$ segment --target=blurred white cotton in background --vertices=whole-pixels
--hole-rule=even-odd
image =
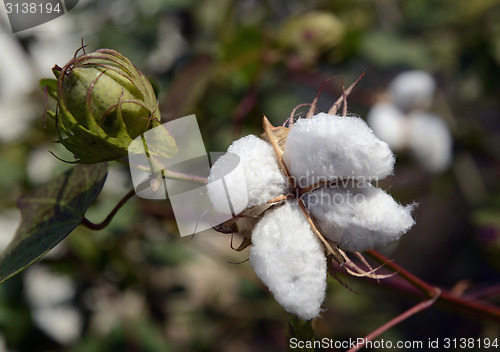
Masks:
[[[389,92],[393,99],[395,105],[405,111],[418,108],[423,109],[429,108],[432,102],[436,87],[435,81],[431,75],[424,71],[414,70],[416,71],[406,71],[395,77],[389,86]]]
[[[158,35],[158,43],[152,52],[148,55],[147,62],[148,67],[155,73],[163,73],[168,71],[176,60],[188,50],[188,45],[181,32],[180,26],[173,21],[165,18],[160,21],[157,31]]]
[[[403,148],[407,142],[406,119],[403,113],[392,104],[385,102],[379,102],[372,107],[368,114],[367,119],[370,126],[378,137],[389,144],[392,149],[398,150]]]
[[[78,27],[74,17],[69,14],[32,28],[27,29],[15,35],[0,27],[0,109],[2,113],[0,117],[0,142],[8,142],[20,139],[33,119],[41,118],[43,114],[42,92],[40,91],[39,79],[52,76],[51,69],[56,63],[61,66],[70,60],[81,45],[82,37],[87,42],[93,40],[88,30],[84,31]],[[27,52],[20,44],[18,37],[24,39],[27,44]],[[90,30],[94,30],[93,26]]]
[[[394,149],[398,151],[408,150],[420,165],[428,171],[436,173],[442,172],[448,168],[452,160],[452,148],[453,140],[449,128],[442,118],[426,111],[431,106],[436,88],[435,81],[431,75],[423,71],[407,71],[398,75],[389,85],[389,92],[392,102],[381,101],[373,105],[368,114],[368,122],[378,137],[385,141]]]
[[[71,302],[76,293],[76,286],[73,280],[66,276],[53,274],[46,266],[38,264],[28,268],[24,276],[25,282],[25,294],[32,310],[33,319],[39,329],[44,332],[53,339],[63,345],[67,345],[76,341],[80,336],[83,320],[81,313],[77,310]]]
[[[40,185],[44,184],[48,182],[57,175],[56,171],[60,166],[61,162],[49,152],[51,145],[44,145],[39,148],[35,149],[31,151],[28,157],[28,161],[26,164],[26,168],[28,176],[30,182],[36,185]]]
[[[21,222],[21,212],[17,209],[10,209],[0,213],[0,253],[9,245],[13,238]]]
[[[85,44],[92,41],[92,37],[87,29],[78,28],[74,17],[69,14],[60,17],[29,30],[24,31],[23,35],[33,34],[34,39],[29,42],[28,49],[34,62],[37,72],[40,77],[53,77],[51,70],[56,63],[61,67],[74,57],[75,53],[81,46],[82,37]]]
[[[0,108],[1,112],[0,119],[0,142],[9,142],[17,139],[23,134],[36,114],[36,104],[32,103],[28,98],[31,91],[37,84],[37,78],[32,69],[27,54],[21,46],[14,35],[3,31],[0,26]]]
[[[27,55],[23,48],[14,35],[4,32],[0,29],[0,97],[7,99],[11,99],[17,95],[23,93],[28,93],[32,88],[35,81]]]
[[[409,140],[410,150],[423,167],[432,172],[440,172],[447,168],[451,162],[452,156],[452,138],[448,128],[444,121],[439,117],[430,113],[422,112],[414,112],[409,117],[409,124],[410,136]]]
[[[0,352],[9,352],[9,350],[8,350],[6,345],[4,336],[1,333],[0,335]]]

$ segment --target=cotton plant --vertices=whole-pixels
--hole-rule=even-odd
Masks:
[[[328,112],[314,115],[315,101],[305,118],[288,119],[283,126],[274,127],[264,115],[263,121],[264,133],[259,137],[250,135],[237,140],[228,148],[228,152],[215,162],[208,178],[208,194],[216,211],[228,213],[227,198],[213,182],[234,165],[234,155],[238,155],[244,174],[230,173],[223,178],[232,202],[232,219],[215,228],[222,232],[238,232],[246,237],[240,249],[251,244],[249,260],[257,275],[273,294],[276,301],[286,310],[305,320],[313,319],[320,315],[325,297],[327,269],[331,260],[335,260],[355,275],[372,275],[357,268],[344,251],[359,252],[388,244],[398,239],[414,225],[412,214],[413,205],[401,206],[388,194],[375,185],[378,181],[393,173],[395,158],[388,144],[380,140],[360,117],[347,115],[346,97],[355,85],[357,80],[332,107]],[[338,116],[337,111],[342,101],[344,105],[343,113]],[[246,200],[245,206],[241,206],[241,200]]]
[[[377,136],[389,144],[394,151],[409,151],[417,161],[421,165],[428,171],[436,173],[445,171],[450,165],[452,158],[452,138],[448,127],[442,118],[428,111],[432,105],[436,89],[436,83],[431,75],[423,71],[416,70],[403,72],[394,78],[387,89],[387,100],[382,100],[373,105],[368,114],[368,123]]]

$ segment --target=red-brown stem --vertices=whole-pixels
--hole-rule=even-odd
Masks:
[[[293,121],[295,114],[296,110],[300,107],[309,105],[310,106],[312,104],[306,103],[298,105],[292,110],[292,111],[290,115],[289,119],[286,120],[285,123],[288,121],[288,127],[291,127],[293,125],[294,121]],[[282,125],[285,126],[285,124]]]
[[[243,125],[245,118],[249,113],[254,106],[257,100],[257,95],[256,91],[254,87],[250,87],[243,98],[238,105],[235,110],[233,118],[233,122],[234,132],[236,136],[240,136],[242,132]]]
[[[495,306],[484,302],[476,301],[463,297],[457,296],[445,291],[443,291],[440,295],[437,303],[448,306],[456,311],[460,311],[471,314],[494,321],[500,322],[500,307]],[[378,252],[373,250],[370,250],[366,253],[381,263],[386,263],[385,267],[393,271],[398,272],[397,276],[403,279],[416,288],[428,297],[433,298],[440,290],[440,289],[425,282],[393,261],[390,260]]]
[[[485,287],[471,291],[468,292],[464,295],[469,299],[482,299],[495,296],[500,296],[500,284],[497,284]]]
[[[357,351],[361,349],[365,346],[368,341],[371,341],[386,331],[408,318],[432,306],[440,296],[439,291],[435,296],[419,303],[411,308],[382,325],[372,332],[363,338],[363,342],[357,345],[353,348],[348,350],[347,352],[353,352]]]
[[[368,250],[366,253],[373,258],[379,262],[385,264],[384,266],[392,271],[397,272],[399,277],[401,277],[425,294],[426,296],[430,297],[434,297],[436,293],[437,288],[430,285],[425,282],[411,273],[407,270],[397,264],[396,262],[392,261],[378,252],[374,250]]]
[[[135,195],[135,189],[132,189],[122,198],[104,220],[100,223],[96,224],[90,221],[85,217],[82,218],[81,224],[88,228],[92,230],[100,230],[104,228],[109,225],[109,224],[120,208],[131,198]]]
[[[330,77],[322,82],[312,103],[311,104],[310,108],[307,113],[306,118],[310,118],[314,116],[315,115],[316,105],[322,90],[327,82],[336,77]]]
[[[343,78],[342,79],[342,89],[343,105],[343,109],[342,116],[345,117],[346,117],[347,113],[347,97],[346,90],[345,90]]]
[[[338,99],[332,106],[328,112],[329,115],[336,115],[339,108],[342,102],[346,100],[347,96],[351,93],[354,88],[359,82],[363,77],[366,73],[364,71],[356,80],[356,81],[349,86],[347,90],[343,91],[343,92],[342,96],[338,98]]]

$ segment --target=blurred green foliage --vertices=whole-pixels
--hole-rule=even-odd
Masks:
[[[84,1],[66,16],[74,22],[73,33],[93,33],[84,39],[89,51],[104,47],[118,50],[159,83],[160,111],[166,120],[195,113],[208,151],[224,151],[234,139],[249,133],[260,134],[263,113],[276,125],[283,123],[297,105],[311,102],[323,80],[336,76],[324,89],[317,108],[325,111],[341,94],[341,77],[347,85],[364,71],[366,75],[349,99],[349,112],[363,116],[397,73],[407,69],[424,69],[436,76],[439,91],[433,109],[446,120],[454,136],[454,162],[449,171],[439,175],[429,175],[404,154],[398,156],[394,177],[385,185],[401,203],[419,202],[415,214],[417,225],[395,246],[387,249],[388,256],[432,284],[479,296],[488,294],[487,287],[497,288],[487,300],[499,305],[500,259],[500,138],[500,5],[495,0],[391,0],[239,1],[124,0]],[[200,233],[191,238],[179,238],[169,201],[148,201],[136,198],[129,202],[107,229],[95,232],[79,227],[39,264],[74,282],[75,290],[69,301],[80,317],[75,338],[62,340],[41,327],[34,304],[28,298],[26,272],[0,285],[0,350],[25,351],[286,351],[287,315],[258,280],[247,260],[249,251],[232,252],[229,235]],[[374,281],[359,280],[339,274],[359,295],[351,293],[331,278],[322,318],[314,322],[316,335],[337,340],[362,337],[416,302]],[[43,148],[69,160],[52,142],[57,138],[53,124],[43,120],[44,96],[36,85],[27,100],[38,103],[34,118],[20,138],[2,143],[0,154],[1,213],[10,214],[18,197],[38,187],[43,168],[31,170],[33,150]],[[435,308],[417,315],[381,336],[388,340],[424,340],[439,337],[499,337],[500,326]],[[87,216],[98,223],[131,187],[126,166],[112,166],[124,181],[109,182]],[[28,50],[44,33],[14,37]],[[0,221],[13,235],[12,221],[5,215]],[[51,289],[38,291],[40,297],[50,297]],[[17,119],[2,113],[0,119]],[[304,114],[307,106],[296,111]]]
[[[101,164],[91,166],[78,166],[66,172],[44,187],[38,189],[32,193],[19,199],[18,205],[22,215],[22,221],[12,241],[5,250],[0,261],[0,284],[34,262],[54,247],[80,224],[82,216],[98,196],[105,182],[107,171],[107,164]]]

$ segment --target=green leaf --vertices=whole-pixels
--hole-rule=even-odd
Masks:
[[[391,67],[399,65],[407,66],[422,69],[432,70],[435,66],[435,58],[432,49],[429,45],[429,41],[418,38],[407,38],[391,32],[381,31],[374,31],[365,34],[361,47],[361,51],[372,61],[378,65],[386,67]]]
[[[59,176],[50,183],[19,199],[18,204],[22,214],[22,221],[12,241],[6,249],[0,260],[0,284],[40,258],[55,246],[70,233],[80,223],[85,212],[100,193],[107,175],[107,163],[90,165],[79,165]]]
[[[40,86],[43,88],[47,87],[46,88],[49,95],[56,99],[57,99],[57,80],[55,79],[41,79],[40,82]]]

